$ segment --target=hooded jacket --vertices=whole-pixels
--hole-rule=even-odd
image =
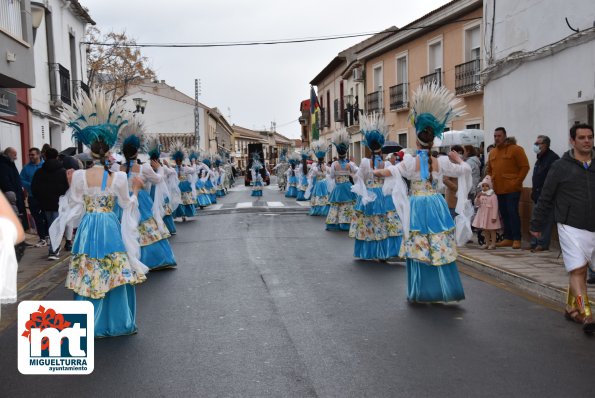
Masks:
[[[34,175],[31,185],[32,191],[39,204],[41,209],[45,211],[58,211],[58,203],[60,196],[64,195],[69,188],[66,172],[60,160],[56,159],[51,159],[46,161],[40,169]]]
[[[14,162],[6,156],[0,153],[0,190],[3,192],[7,192],[11,191],[15,193],[17,200],[17,206],[21,214],[25,214],[25,207],[22,183],[18,170]],[[29,225],[24,225],[25,229]]]
[[[531,231],[541,232],[549,215],[553,209],[555,222],[563,224],[576,228],[595,232],[595,160],[593,160],[588,168],[574,158],[573,149],[564,153],[561,159],[555,161],[551,167],[544,184],[531,221]],[[595,150],[593,150],[591,159],[595,159]]]
[[[489,154],[487,170],[486,174],[491,176],[496,194],[504,194],[522,191],[522,184],[530,168],[528,159],[523,148],[516,144],[516,139],[513,137],[507,137],[504,143],[492,149]]]
[[[552,165],[560,157],[554,152],[549,148],[542,154],[537,155],[537,160],[534,166],[532,180],[532,190],[531,197],[535,204],[537,203],[544,183],[547,175]]]

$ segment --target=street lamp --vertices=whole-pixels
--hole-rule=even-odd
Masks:
[[[137,113],[139,112],[143,114],[144,114],[145,109],[148,102],[149,101],[142,98],[134,98],[133,100],[136,107],[136,110],[132,113]]]

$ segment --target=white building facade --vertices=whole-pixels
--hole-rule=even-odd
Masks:
[[[532,165],[535,159],[531,149],[537,135],[543,134],[551,138],[551,148],[560,155],[569,148],[569,128],[576,122],[593,124],[595,91],[595,8],[592,2],[581,0],[551,1],[527,0],[519,2],[484,0],[484,14],[486,43],[484,57],[486,61],[483,72],[486,146],[493,143],[492,132],[497,126],[505,127],[509,136],[514,136],[527,154]],[[531,186],[531,171],[524,182],[524,186]]]
[[[74,98],[81,89],[88,90],[86,86],[87,78],[86,45],[82,44],[84,40],[87,24],[96,24],[78,1],[46,0],[34,4],[43,14],[40,25],[34,32],[35,37],[34,46],[35,74],[36,82],[35,87],[30,90],[30,112],[31,116],[30,135],[30,146],[40,148],[47,143],[60,151],[75,145],[71,137],[71,132],[60,119],[60,110],[63,104],[71,104]]]

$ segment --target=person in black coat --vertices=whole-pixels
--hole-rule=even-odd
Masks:
[[[24,193],[19,173],[15,163],[17,156],[17,151],[11,147],[7,147],[2,154],[0,152],[0,190],[3,192],[14,192],[16,196],[16,202],[23,228],[27,230],[29,226],[26,213]]]
[[[550,149],[550,145],[551,141],[549,137],[544,135],[539,135],[534,143],[533,150],[538,156],[533,169],[531,198],[536,205],[538,202],[542,189],[551,166],[559,157],[555,152]],[[547,219],[540,239],[533,237],[531,240],[531,252],[537,252],[549,250],[551,234],[554,222],[554,215],[552,211]]]
[[[45,152],[45,162],[41,168],[35,173],[31,185],[31,189],[41,208],[45,212],[48,228],[50,227],[52,223],[58,216],[59,200],[60,196],[64,195],[69,188],[66,170],[64,168],[62,163],[58,158],[58,150],[51,148]],[[52,252],[50,245],[49,259],[57,259],[57,252]]]

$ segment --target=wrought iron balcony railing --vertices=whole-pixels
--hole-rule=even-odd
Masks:
[[[482,91],[482,87],[480,78],[481,66],[481,59],[476,59],[471,61],[461,64],[455,66],[455,91],[456,95],[462,95]]]
[[[439,68],[434,72],[425,76],[421,77],[421,84],[429,84],[433,82],[433,83],[438,85],[441,86],[443,81],[443,73],[441,68]]]
[[[390,110],[394,110],[405,109],[409,107],[408,98],[408,83],[403,83],[396,85],[389,88],[390,106]]]
[[[68,69],[58,63],[49,63],[50,75],[50,97],[52,104],[53,104],[59,107],[62,103],[71,104],[71,87],[70,74]]]
[[[371,93],[366,96],[366,113],[380,112],[384,111],[383,110],[383,89],[375,92]]]

